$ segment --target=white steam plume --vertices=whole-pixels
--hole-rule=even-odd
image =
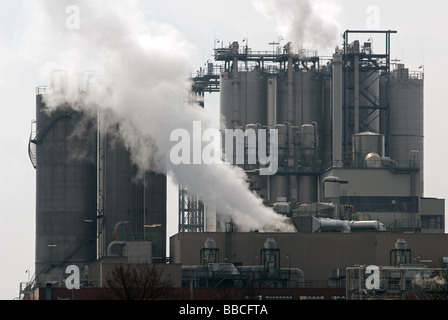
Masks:
[[[55,67],[75,71],[93,68],[101,74],[102,83],[89,95],[80,95],[78,84],[71,86],[61,95],[50,95],[46,102],[49,107],[56,108],[63,102],[90,107],[93,113],[99,107],[113,114],[112,122],[119,123],[120,132],[135,164],[143,171],[150,169],[160,173],[173,173],[175,181],[188,185],[190,191],[199,194],[206,202],[212,200],[216,202],[217,211],[229,215],[243,232],[252,229],[293,231],[292,226],[272,210],[263,206],[262,201],[249,190],[245,181],[245,173],[240,169],[227,164],[175,166],[168,159],[173,144],[169,139],[172,131],[179,128],[191,130],[193,121],[201,121],[203,131],[212,124],[208,113],[198,106],[187,103],[185,97],[185,80],[192,69],[189,56],[194,50],[173,27],[162,23],[146,22],[139,9],[137,1],[106,0],[79,1],[39,0],[40,24],[33,33],[40,41],[41,54],[51,61],[44,66],[44,71],[49,71]],[[79,7],[81,22],[78,30],[68,30],[65,26],[67,15],[65,11],[66,7],[73,4]]]
[[[283,37],[286,41],[290,41],[301,47],[305,48],[332,48],[340,42],[341,27],[337,19],[340,9],[331,2],[327,0],[252,0],[254,7],[258,11],[266,18],[275,20],[278,35]]]

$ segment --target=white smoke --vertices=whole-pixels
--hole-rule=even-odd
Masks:
[[[278,35],[283,37],[286,41],[290,41],[302,48],[332,48],[340,42],[341,28],[337,18],[341,10],[331,2],[326,0],[252,0],[255,9],[261,13],[265,18],[275,20]]]
[[[76,1],[44,0],[38,2],[39,17],[38,26],[31,35],[39,53],[47,59],[42,71],[49,75],[50,70],[60,67],[74,73],[89,68],[101,73],[101,84],[89,95],[80,95],[78,81],[70,82],[64,93],[49,95],[46,103],[51,108],[56,108],[66,101],[74,106],[90,107],[93,113],[99,108],[113,114],[109,124],[119,123],[120,132],[135,164],[143,171],[150,169],[160,173],[173,173],[175,181],[188,187],[191,192],[199,194],[205,201],[215,201],[218,212],[228,215],[243,230],[257,229],[262,230],[283,230],[292,231],[292,227],[282,217],[263,205],[261,200],[248,189],[243,171],[230,165],[173,165],[168,159],[173,143],[169,141],[171,132],[179,128],[191,130],[193,121],[201,121],[203,131],[211,126],[212,120],[203,108],[186,102],[186,79],[191,71],[190,53],[195,53],[195,48],[185,41],[181,34],[169,25],[153,21],[147,22],[139,9],[139,2],[114,0]],[[79,29],[71,30],[66,27],[66,9],[68,5],[77,5],[80,13]]]

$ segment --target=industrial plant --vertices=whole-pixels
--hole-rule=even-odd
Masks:
[[[175,293],[172,299],[347,299],[415,299],[434,290],[434,283],[443,281],[443,272],[448,262],[448,239],[445,233],[445,200],[424,196],[424,74],[422,70],[413,71],[391,57],[391,46],[396,30],[346,30],[343,35],[343,44],[330,56],[319,56],[318,51],[294,47],[293,43],[273,43],[272,51],[254,51],[244,42],[217,43],[214,49],[214,61],[210,60],[190,78],[191,90],[198,103],[204,108],[204,94],[218,95],[223,128],[244,131],[243,140],[236,144],[234,156],[241,151],[246,160],[257,152],[248,139],[255,139],[257,148],[267,149],[275,141],[278,146],[276,173],[266,175],[259,174],[267,163],[248,161],[233,164],[244,170],[248,188],[261,199],[262,204],[287,220],[294,231],[243,230],[227,215],[222,215],[216,205],[189,191],[188,186],[178,186],[178,233],[167,239],[167,176],[156,172],[139,173],[119,133],[119,127],[106,129],[103,125],[109,114],[79,106],[63,105],[51,113],[46,111],[45,97],[60,89],[54,86],[36,88],[36,118],[33,122],[28,154],[36,171],[36,239],[35,274],[31,282],[21,284],[20,291],[22,299],[88,298],[90,292],[105,287],[108,274],[116,264],[157,264],[163,271],[163,278],[171,280]],[[80,270],[81,287],[74,293],[65,288],[66,267],[75,264]],[[377,266],[379,271],[376,286],[369,286],[369,266]],[[259,132],[272,128],[276,139],[260,139]],[[87,87],[79,87],[82,94],[88,94]]]

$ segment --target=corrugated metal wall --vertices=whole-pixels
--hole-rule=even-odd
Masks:
[[[331,271],[339,268],[344,269],[358,264],[390,265],[390,250],[394,249],[397,239],[402,238],[406,240],[408,249],[411,249],[412,259],[411,263],[417,263],[421,260],[433,260],[427,267],[439,267],[441,258],[448,255],[448,235],[440,234],[372,233],[367,232],[345,234],[339,233],[317,233],[313,234],[297,233],[183,233],[174,235],[171,239],[170,249],[178,254],[172,256],[176,262],[185,265],[200,265],[200,251],[208,237],[215,239],[219,252],[219,262],[229,262],[245,265],[259,265],[260,250],[267,238],[274,238],[280,251],[280,268],[300,268],[304,273],[306,282],[321,286],[326,284]]]

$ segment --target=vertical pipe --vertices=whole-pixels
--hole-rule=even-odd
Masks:
[[[288,96],[287,117],[287,121],[291,123],[293,123],[294,118],[293,117],[293,73],[292,62],[292,58],[291,55],[288,59],[288,71],[287,69],[288,75]]]
[[[333,70],[332,89],[332,116],[333,120],[332,122],[333,132],[332,136],[333,154],[333,166],[341,166],[342,162],[342,118],[343,96],[343,90],[342,67],[342,55],[333,55],[333,62],[332,66]]]
[[[277,123],[277,78],[275,77],[269,77],[267,80],[267,125],[272,127],[276,125]]]
[[[104,165],[105,163],[104,158],[105,154],[104,150],[105,146],[104,141],[104,130],[102,127],[102,114],[100,108],[98,108],[97,115],[97,222],[97,257],[99,258],[104,255],[105,239],[105,231],[103,226],[103,222],[102,218],[104,213],[104,185]]]
[[[239,103],[239,84],[238,63],[238,58],[234,56],[233,63],[233,109],[233,124],[234,128],[238,125],[240,121],[239,116],[240,118]]]
[[[354,134],[360,133],[359,132],[359,106],[360,108],[359,101],[360,103],[359,96],[359,56],[357,53],[354,57]]]
[[[386,65],[387,63],[386,70],[386,79],[387,77],[386,86],[386,115],[385,124],[386,128],[385,137],[385,156],[390,156],[390,33],[386,33],[386,50],[387,58]]]

